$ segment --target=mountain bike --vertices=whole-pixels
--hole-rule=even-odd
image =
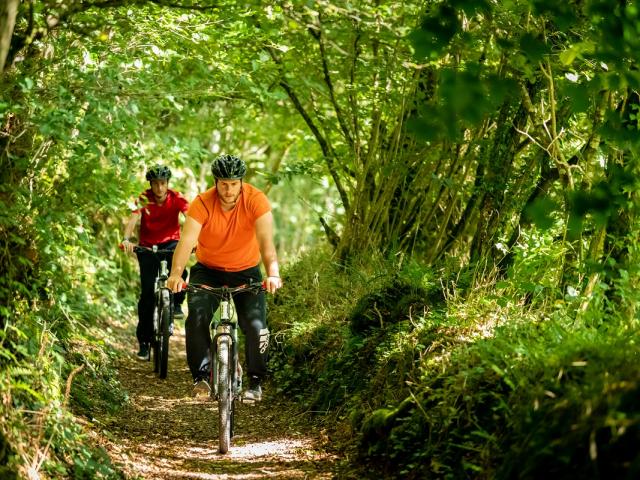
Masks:
[[[165,285],[169,275],[167,259],[160,256],[173,253],[173,250],[158,249],[156,245],[152,247],[134,246],[133,250],[135,253],[152,254],[159,260],[160,268],[154,284],[154,291],[155,301],[153,313],[153,336],[151,345],[154,367],[154,372],[158,374],[159,378],[163,379],[167,378],[169,349],[169,339],[173,334],[174,303],[173,298],[173,292]]]
[[[238,334],[238,322],[232,311],[232,297],[236,294],[243,292],[252,292],[256,295],[265,290],[264,282],[244,284],[234,287],[212,287],[202,284],[190,284],[187,288],[188,293],[203,292],[212,295],[220,300],[218,310],[220,314],[218,320],[214,315],[210,324],[211,339],[210,352],[210,374],[211,396],[218,401],[219,445],[219,453],[228,453],[233,435],[234,425],[235,402],[241,400],[242,384],[242,373],[239,361]]]

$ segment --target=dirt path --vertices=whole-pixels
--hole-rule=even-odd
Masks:
[[[254,406],[240,405],[237,411],[236,435],[229,453],[222,455],[217,452],[217,410],[215,401],[191,398],[191,377],[188,371],[184,346],[184,323],[180,322],[171,341],[168,379],[161,380],[154,374],[151,362],[142,362],[136,359],[131,350],[133,336],[130,332],[125,340],[129,348],[121,347],[122,353],[118,368],[120,381],[130,396],[130,404],[116,417],[104,422],[110,435],[105,446],[114,462],[120,465],[130,478],[154,479],[249,479],[273,478],[294,479],[334,479],[339,458],[323,449],[323,433],[308,425],[309,419],[294,410],[293,406],[276,402],[269,393],[269,384],[264,391],[264,401]]]

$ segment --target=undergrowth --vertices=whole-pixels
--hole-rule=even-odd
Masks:
[[[72,274],[53,277],[61,280],[42,287],[37,296],[17,298],[11,306],[11,313],[3,318],[4,327],[0,332],[0,390],[2,394],[0,406],[0,478],[111,479],[124,478],[119,468],[113,465],[106,452],[98,445],[89,426],[97,412],[116,412],[128,399],[117,382],[113,366],[115,353],[108,345],[110,331],[104,327],[108,315],[121,315],[125,307],[122,295],[106,279],[115,269],[112,260],[96,255],[82,259],[87,252],[76,251],[66,266]]]
[[[534,299],[513,279],[480,285],[473,271],[459,284],[460,274],[453,278],[410,262],[368,257],[347,267],[335,264],[327,253],[317,252],[289,267],[285,273],[285,287],[272,306],[269,319],[277,341],[272,360],[273,375],[280,390],[304,403],[308,412],[319,414],[341,434],[342,448],[352,448],[360,464],[368,466],[358,474],[372,478],[588,478],[601,478],[613,473],[616,478],[637,478],[640,474],[640,457],[634,447],[640,440],[640,410],[635,400],[640,392],[640,375],[635,367],[640,352],[638,319],[590,309],[577,313],[580,302],[566,297]]]

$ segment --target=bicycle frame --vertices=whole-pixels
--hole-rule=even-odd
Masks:
[[[160,291],[164,290],[168,290],[170,299],[173,297],[173,293],[167,286],[167,282],[169,275],[168,264],[167,260],[164,258],[160,260],[160,268],[154,284],[154,294],[156,299],[156,303],[160,304],[162,299]],[[157,310],[154,310],[154,332],[158,332],[159,328]],[[171,252],[166,250],[159,251],[155,245],[151,248],[154,254],[160,253]],[[173,320],[173,308],[174,308],[173,301],[170,302],[171,316],[171,320]],[[170,335],[173,334],[173,321],[170,321]]]

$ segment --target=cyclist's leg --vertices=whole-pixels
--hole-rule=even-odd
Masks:
[[[260,380],[267,374],[267,367],[269,336],[269,332],[266,321],[266,304],[264,291],[256,295],[251,293],[238,294],[234,299],[237,314],[240,327],[245,337],[245,357],[247,373],[250,379],[256,377]]]
[[[266,319],[266,303],[264,291],[258,294],[244,293],[233,296],[240,328],[245,336],[245,360],[249,379],[257,377],[259,381],[267,374],[267,367],[269,335]],[[255,267],[238,273],[242,278],[242,283],[251,281],[258,282],[262,279],[259,267]]]
[[[184,291],[179,292],[174,295],[174,305],[177,309],[177,307],[181,307],[185,299],[186,295],[186,291],[182,290]],[[164,244],[161,248],[174,251],[177,245],[178,241],[171,241]],[[173,253],[166,255],[169,271],[171,268],[173,256]],[[187,282],[188,270],[185,268],[182,274],[182,277],[185,282]]]
[[[186,347],[188,365],[194,380],[204,379],[208,380],[210,359],[209,354],[211,340],[209,327],[213,312],[217,309],[219,300],[213,296],[203,292],[189,293],[188,303],[189,313],[185,323]],[[211,278],[211,270],[198,263],[191,268],[191,283],[200,283],[215,286]]]
[[[154,285],[159,266],[158,262],[152,255],[144,253],[138,253],[137,256],[139,264],[141,286],[141,290],[138,305],[138,323],[136,331],[137,340],[142,344],[151,342],[153,335],[153,312],[155,300],[154,293]]]

